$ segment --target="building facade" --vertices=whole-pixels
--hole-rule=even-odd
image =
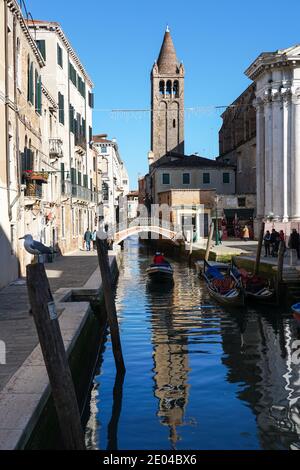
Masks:
[[[249,66],[245,73],[255,84],[256,130],[256,175],[257,197],[257,223],[264,219],[289,232],[292,227],[300,228],[300,113],[300,46],[296,45],[286,49],[263,53]]]
[[[94,165],[94,152],[92,144],[92,113],[94,97],[93,92],[93,84],[74,49],[58,23],[38,20],[28,21],[28,26],[34,37],[45,63],[42,74],[42,80],[44,85],[55,98],[58,106],[57,121],[51,123],[49,139],[50,153],[53,158],[47,170],[54,174],[55,184],[60,185],[58,204],[60,208],[56,216],[58,220],[58,232],[54,235],[62,253],[77,249],[83,246],[83,234],[88,227],[91,231],[97,227],[98,221],[99,189],[95,185],[97,171]]]
[[[129,191],[129,177],[124,163],[121,158],[118,145],[116,139],[108,140],[106,134],[93,135],[93,144],[96,151],[100,169],[101,169],[102,187],[102,203],[99,214],[100,220],[102,225],[115,225],[127,218],[127,202],[126,197]]]

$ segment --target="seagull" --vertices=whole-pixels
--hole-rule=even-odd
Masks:
[[[19,237],[20,240],[24,239],[24,247],[27,252],[31,254],[36,255],[37,255],[39,259],[39,255],[48,254],[52,254],[54,250],[50,247],[45,246],[45,245],[40,242],[33,240],[33,238],[31,234],[27,234],[20,238]]]

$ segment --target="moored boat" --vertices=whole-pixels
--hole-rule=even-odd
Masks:
[[[291,306],[293,312],[293,316],[294,318],[297,322],[300,328],[300,302],[297,303]]]
[[[242,287],[241,282],[237,279],[235,277],[231,270],[227,268],[227,272],[223,273],[216,267],[211,265],[207,262],[205,260],[202,275],[205,281],[210,295],[221,304],[225,306],[240,307],[244,306],[244,291]]]
[[[260,276],[248,272],[242,268],[238,268],[232,260],[232,271],[236,278],[241,280],[245,292],[245,296],[247,300],[252,301],[250,300],[260,303],[269,303],[276,304],[276,296],[275,289],[271,288],[268,281]]]
[[[170,264],[168,263],[164,263],[160,264],[151,264],[146,270],[146,272],[150,280],[157,282],[166,281],[173,281],[173,270]]]

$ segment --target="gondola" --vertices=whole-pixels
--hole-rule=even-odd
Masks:
[[[297,323],[300,328],[300,302],[299,302],[296,304],[292,305],[293,316]]]
[[[241,284],[240,280],[236,279],[230,268],[224,274],[214,266],[210,266],[208,262],[204,261],[204,268],[202,274],[207,286],[208,291],[212,298],[216,300],[221,304],[225,306],[238,307],[244,306],[245,300],[244,295],[244,291]]]
[[[231,268],[233,273],[237,279],[241,279],[241,281],[245,291],[245,296],[247,300],[252,301],[259,303],[274,304],[276,303],[276,296],[275,289],[271,289],[267,280],[259,276],[249,273],[245,270],[237,267],[232,259],[232,264]]]
[[[173,271],[172,267],[169,263],[165,262],[167,263],[157,264],[151,264],[146,270],[147,275],[150,280],[156,282],[173,282]]]

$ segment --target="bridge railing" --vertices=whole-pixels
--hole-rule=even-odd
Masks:
[[[180,225],[155,217],[143,218],[145,217],[138,217],[130,221],[125,221],[121,223],[109,226],[107,233],[109,238],[114,238],[116,234],[136,227],[145,227],[145,231],[147,231],[147,228],[158,227],[169,231],[170,232],[178,233],[182,233],[182,228]]]

